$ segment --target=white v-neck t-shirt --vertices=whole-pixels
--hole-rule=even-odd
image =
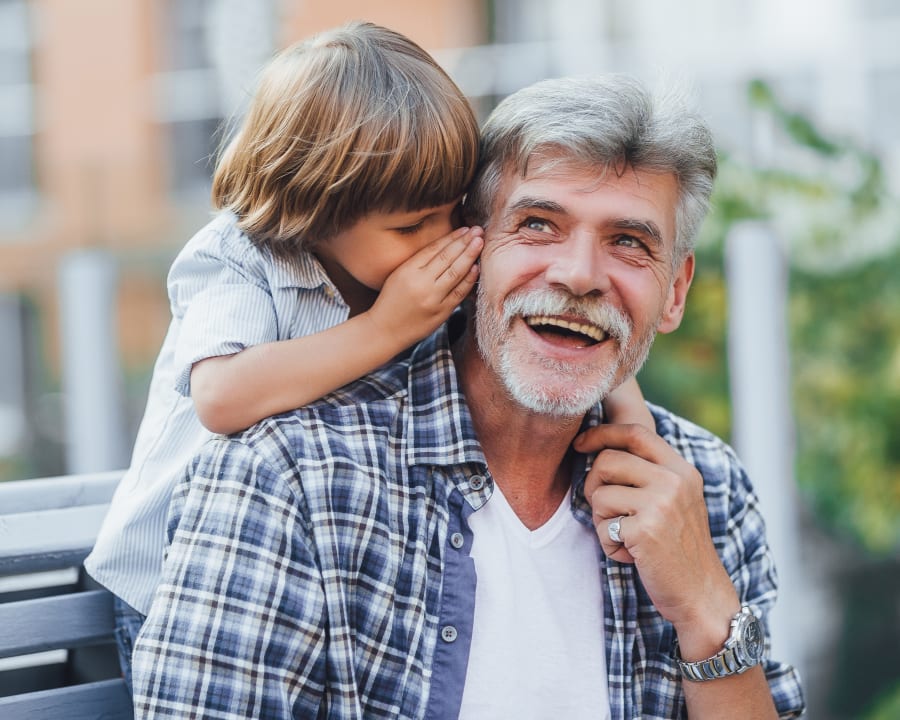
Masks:
[[[473,535],[472,555],[477,575],[473,635],[460,715],[461,720],[565,718],[569,720],[608,720],[610,716],[603,624],[603,601],[599,560],[601,549],[593,529],[576,521],[570,510],[571,497],[567,496],[553,516],[534,532],[523,525],[496,485],[488,503],[468,518]]]

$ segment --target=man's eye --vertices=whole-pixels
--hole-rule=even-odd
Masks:
[[[619,235],[616,239],[616,245],[634,248],[642,248],[646,245],[638,238],[631,235]]]
[[[525,228],[539,232],[551,232],[551,225],[547,221],[537,218],[529,218],[522,224]]]

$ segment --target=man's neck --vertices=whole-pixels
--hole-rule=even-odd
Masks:
[[[492,477],[523,524],[532,530],[544,524],[556,511],[569,490],[572,466],[572,451],[569,446],[580,428],[582,418],[562,418],[538,414],[523,407],[511,399],[494,374],[488,371],[474,347],[474,341],[467,333],[454,348],[454,356],[462,390],[466,398],[476,433],[483,450]]]

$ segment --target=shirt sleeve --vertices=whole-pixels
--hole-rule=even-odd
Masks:
[[[250,448],[235,439],[218,438],[205,445],[173,496],[169,525],[170,540],[161,585],[135,645],[133,659],[134,703],[136,718],[184,717],[229,719],[268,717],[317,717],[325,683],[324,630],[327,620],[320,576],[304,516],[288,483]]]
[[[730,489],[725,534],[726,540],[720,552],[725,566],[739,594],[742,604],[752,606],[761,617],[768,649],[771,641],[768,623],[768,616],[777,599],[777,576],[773,558],[765,536],[765,524],[758,505],[758,500],[742,465],[731,453],[726,453],[726,464],[730,478]],[[792,666],[769,657],[768,652],[764,662],[765,673],[780,718],[799,718],[806,707],[799,675]]]
[[[253,345],[278,340],[278,322],[267,271],[268,260],[244,235],[232,233],[226,238],[210,229],[206,235],[193,239],[172,265],[167,281],[173,316],[180,325],[174,350],[175,390],[184,395],[190,395],[190,372],[194,363],[207,358],[233,354]]]

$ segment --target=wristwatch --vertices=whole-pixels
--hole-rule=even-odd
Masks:
[[[694,662],[687,662],[682,660],[676,644],[676,656],[681,672],[686,679],[693,681],[707,681],[742,673],[758,664],[762,659],[764,652],[764,639],[760,622],[749,607],[745,606],[732,618],[730,634],[721,651],[708,659]]]

